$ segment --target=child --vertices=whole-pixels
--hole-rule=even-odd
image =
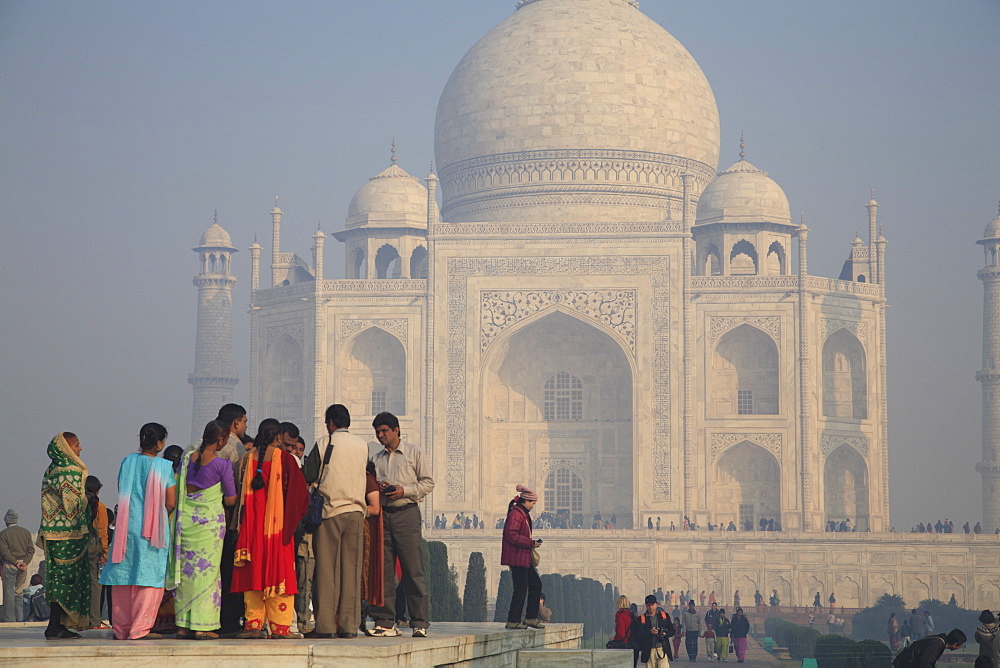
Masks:
[[[703,637],[705,640],[706,654],[709,661],[715,661],[717,656],[716,651],[716,635],[710,622],[706,627]]]

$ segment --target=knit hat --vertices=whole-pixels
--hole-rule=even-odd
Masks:
[[[538,501],[538,494],[526,486],[520,484],[516,486],[517,493],[518,491],[520,495],[520,498],[526,501]]]
[[[16,511],[12,509],[8,509],[4,517],[5,524],[13,524],[18,522],[19,515]]]

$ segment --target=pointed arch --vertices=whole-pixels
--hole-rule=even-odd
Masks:
[[[418,279],[424,279],[428,278],[428,253],[426,248],[419,244],[412,252],[410,257],[409,274],[411,278]]]
[[[702,270],[704,276],[715,276],[722,275],[722,255],[717,245],[710,241],[705,247]]]
[[[765,263],[767,275],[785,275],[788,273],[787,268],[787,261],[785,248],[779,241],[775,241],[770,244]]]
[[[356,279],[363,279],[367,278],[367,267],[365,249],[358,247],[352,251],[348,268],[349,272],[349,278]]]
[[[406,351],[398,338],[385,330],[372,325],[356,334],[345,345],[342,359],[339,389],[339,394],[351,412],[356,415],[374,415],[385,410],[399,416],[406,414]]]
[[[857,337],[846,329],[840,328],[828,337],[824,343],[822,357],[823,391],[823,414],[827,417],[845,417],[865,420],[868,416],[866,358],[864,349]]]
[[[749,519],[754,529],[761,517],[780,521],[781,506],[780,475],[780,464],[774,455],[759,445],[748,440],[744,440],[726,450],[716,463],[712,483],[712,517],[722,525],[732,521],[743,529]]]
[[[824,466],[824,505],[826,520],[839,522],[849,519],[858,532],[867,531],[870,526],[869,479],[868,467],[863,457],[856,449],[845,443],[837,447],[827,456]]]
[[[730,275],[738,276],[753,275],[759,274],[759,263],[757,250],[749,240],[743,239],[734,244],[730,253]]]
[[[305,413],[304,398],[305,393],[304,356],[302,344],[289,334],[283,334],[268,348],[265,360],[264,389],[264,405],[266,415],[280,420],[296,422],[301,420]]]
[[[772,338],[761,330],[744,322],[728,332],[720,338],[713,355],[711,373],[711,401],[710,410],[717,415],[775,415],[779,413],[779,355],[777,346]]]
[[[616,513],[619,527],[631,527],[633,512],[633,409],[634,371],[628,348],[603,326],[576,312],[554,306],[510,326],[493,341],[483,356],[479,405],[482,479],[488,482],[482,498],[489,508],[508,501],[510,489],[520,481],[543,489],[551,473],[565,467],[581,480],[579,510],[566,519],[577,524],[597,510],[608,516]]]
[[[376,278],[380,279],[391,278],[399,278],[401,274],[401,258],[397,249],[391,244],[388,243],[381,246],[376,253],[375,262]]]

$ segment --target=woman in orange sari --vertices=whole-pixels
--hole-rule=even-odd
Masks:
[[[294,457],[280,447],[279,421],[267,418],[259,426],[253,449],[244,457],[242,478],[240,528],[235,552],[232,593],[244,593],[245,625],[241,638],[262,638],[263,619],[268,618],[272,638],[301,638],[289,631],[294,615],[294,596],[297,592],[294,533],[307,508],[308,496],[304,478]]]

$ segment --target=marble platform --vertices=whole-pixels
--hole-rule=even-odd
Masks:
[[[347,640],[249,640],[181,641],[169,639],[160,641],[115,641],[109,631],[86,631],[80,640],[46,641],[43,636],[44,624],[0,624],[0,666],[79,668],[168,665],[178,668],[198,667],[231,668],[276,664],[282,668],[308,667],[355,668],[366,666],[417,668],[436,666],[460,666],[464,668],[516,668],[519,650],[569,650],[579,648],[583,632],[582,624],[552,624],[542,631],[506,631],[500,623],[441,623],[433,623],[426,639],[413,639],[407,629],[401,629],[403,635],[397,638],[360,638]],[[575,665],[596,665],[589,662]]]

